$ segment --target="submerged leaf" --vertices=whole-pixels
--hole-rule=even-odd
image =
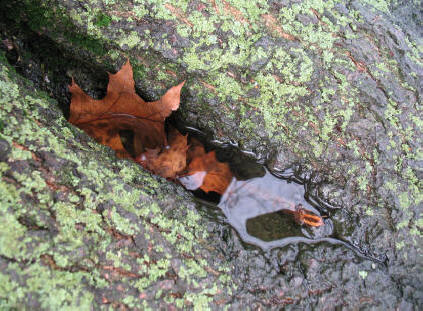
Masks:
[[[300,204],[295,207],[294,216],[296,221],[300,224],[305,224],[310,226],[317,227],[322,226],[324,223],[322,217],[313,213],[313,212],[307,210],[303,208],[302,204]]]
[[[149,149],[136,158],[136,161],[146,168],[154,173],[166,178],[174,179],[177,175],[179,173],[185,169],[186,165],[186,158],[188,146],[187,143],[187,135],[180,134],[176,129],[172,129],[169,136],[170,145],[161,152],[158,148],[154,149]]]
[[[216,158],[215,151],[212,151],[206,154],[202,146],[196,146],[193,152],[195,156],[190,163],[187,169],[187,174],[179,178],[179,181],[186,187],[192,190],[196,189],[195,186],[206,192],[213,191],[220,194],[223,194],[233,178],[233,175],[227,163],[220,162]]]
[[[173,111],[178,109],[180,101],[180,92],[184,82],[168,90],[157,102],[145,102],[136,94],[132,68],[128,60],[118,73],[109,75],[109,82],[106,96],[100,100],[93,99],[82,90],[73,80],[69,88],[72,95],[69,122],[82,129],[99,142],[114,149],[119,157],[130,157],[123,145],[119,135],[119,131],[130,130],[134,133],[135,152],[139,155],[145,148],[160,148],[166,144],[164,125],[165,118]]]

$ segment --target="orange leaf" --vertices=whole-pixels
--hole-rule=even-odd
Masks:
[[[125,130],[131,130],[134,134],[134,146],[138,147],[137,154],[147,148],[161,148],[166,142],[164,127],[164,120],[173,111],[178,109],[180,101],[180,92],[184,82],[168,90],[158,101],[152,102],[145,102],[136,94],[132,68],[128,60],[117,74],[109,74],[109,83],[107,89],[107,94],[102,100],[95,100],[85,93],[73,80],[69,88],[72,95],[69,122],[77,126],[82,129],[101,143],[114,149],[119,157],[131,157],[125,149],[119,136],[119,132]]]
[[[189,148],[187,152],[187,161],[190,162],[196,157],[200,157],[205,155],[206,153],[203,145],[200,141],[196,139],[191,137],[190,140]]]
[[[303,208],[302,204],[298,204],[300,205],[295,206],[294,216],[296,221],[300,224],[305,224],[311,226],[318,227],[323,225],[324,223],[322,217],[313,213],[313,212],[307,210]]]
[[[186,166],[186,158],[188,146],[187,143],[187,135],[180,134],[176,129],[172,129],[169,136],[170,146],[168,146],[159,154],[160,149],[149,149],[136,158],[136,161],[142,165],[147,169],[163,177],[174,179],[178,173],[184,170]]]
[[[205,154],[203,148],[203,154],[193,158],[188,167],[188,171],[186,175],[180,177],[179,180],[187,189],[192,190],[199,188],[206,192],[212,191],[223,194],[230,183],[233,176],[227,163],[220,162],[216,159],[215,150]],[[197,155],[202,153],[198,148],[195,152]]]

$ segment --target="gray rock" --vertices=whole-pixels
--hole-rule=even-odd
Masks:
[[[421,214],[422,208],[421,157],[422,151],[421,102],[423,85],[421,9],[415,2],[353,1],[322,2],[318,1],[190,1],[188,5],[173,1],[161,6],[153,1],[28,1],[0,1],[2,36],[14,43],[14,49],[6,53],[19,72],[57,100],[65,115],[69,100],[67,88],[71,75],[91,96],[102,97],[107,84],[106,71],[116,72],[128,56],[133,64],[137,89],[146,100],[156,99],[169,87],[186,79],[181,108],[176,117],[223,142],[235,142],[245,150],[253,152],[274,171],[297,165],[301,174],[308,179],[310,195],[328,202],[327,209],[338,237],[356,246],[369,255],[387,260],[384,265],[374,263],[339,245],[291,245],[265,254],[239,241],[230,228],[205,219],[199,220],[201,229],[209,228],[215,250],[209,255],[204,245],[191,247],[205,254],[208,266],[216,257],[220,261],[212,269],[227,265],[223,278],[206,269],[204,282],[194,277],[194,281],[183,280],[182,262],[196,260],[185,258],[153,223],[133,224],[138,214],[123,203],[117,208],[113,198],[100,195],[121,188],[128,200],[136,189],[172,216],[175,198],[162,192],[173,194],[175,187],[161,181],[159,188],[150,186],[158,180],[131,175],[122,181],[118,171],[125,169],[147,176],[132,164],[115,160],[111,153],[96,145],[81,132],[64,123],[61,110],[51,108],[54,102],[44,97],[44,107],[24,98],[19,99],[34,118],[63,120],[58,126],[45,121],[38,136],[23,132],[37,126],[12,104],[22,91],[14,80],[2,88],[3,98],[19,123],[25,118],[27,126],[18,129],[14,123],[1,121],[2,134],[9,145],[7,162],[1,152],[4,192],[13,194],[20,186],[22,176],[29,180],[2,210],[2,217],[10,217],[16,236],[7,235],[8,245],[18,245],[21,250],[11,253],[8,246],[1,254],[0,266],[11,292],[18,287],[25,288],[24,294],[10,296],[6,302],[13,306],[20,302],[35,308],[70,304],[57,295],[53,298],[46,294],[69,279],[67,290],[87,293],[72,298],[71,306],[95,303],[113,307],[140,308],[140,295],[152,307],[165,307],[166,301],[179,307],[187,299],[192,307],[203,302],[217,308],[216,302],[229,303],[235,309],[243,307],[336,309],[340,308],[387,309],[418,308],[422,305]],[[156,230],[151,236],[171,257],[167,276],[152,282],[126,274],[123,287],[119,287],[116,273],[140,270],[131,254],[147,233],[149,228]],[[38,196],[39,177],[50,165],[61,169],[56,179],[75,193],[68,211],[74,223],[69,224],[61,210],[44,202],[67,202],[69,194],[49,188]],[[104,168],[112,181],[107,183],[83,171],[91,166]],[[198,288],[227,277],[227,285],[217,285],[217,293],[214,297]],[[78,206],[95,210],[105,219],[91,220]],[[161,275],[160,254],[151,253],[154,273]],[[46,272],[55,273],[59,282],[57,286],[39,276]],[[104,270],[101,265],[112,261],[124,270]],[[191,261],[186,264],[194,276],[203,275]],[[26,202],[19,215],[14,207],[18,199]],[[107,220],[108,214],[129,223],[128,229],[116,220]],[[25,236],[35,241],[23,245],[15,241]],[[121,244],[131,250],[116,259]],[[196,215],[193,205],[182,199],[191,212]],[[19,271],[18,266],[31,268],[26,274]],[[167,290],[174,280],[178,291]],[[65,158],[66,154],[77,154],[77,160]],[[28,207],[38,206],[39,216]],[[41,163],[31,158],[34,151]],[[138,182],[149,190],[139,190]]]

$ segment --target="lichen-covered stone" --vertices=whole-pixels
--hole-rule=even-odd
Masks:
[[[138,88],[146,99],[154,99],[176,82],[187,79],[179,117],[223,141],[232,141],[266,159],[272,169],[280,169],[299,163],[302,171],[314,183],[310,190],[330,203],[335,208],[329,210],[337,234],[373,255],[387,258],[386,268],[357,259],[348,251],[326,245],[313,248],[295,245],[270,253],[267,262],[254,251],[244,249],[232,239],[223,247],[226,259],[236,254],[232,262],[239,267],[235,274],[243,286],[233,304],[255,301],[266,306],[314,304],[322,308],[346,305],[372,308],[405,309],[422,304],[421,216],[423,200],[422,100],[423,51],[420,2],[415,0],[404,3],[381,0],[352,1],[338,0],[329,1],[311,0],[297,1],[221,0],[163,1],[65,0],[0,1],[1,9],[7,13],[2,20],[10,19],[4,32],[14,34],[13,29],[26,27],[38,38],[15,40],[18,50],[17,65],[27,77],[34,75],[40,86],[50,91],[64,107],[67,101],[66,80],[71,76],[83,81],[88,92],[99,96],[107,83],[104,72],[117,70],[127,56],[131,59]],[[24,162],[32,159],[30,151],[15,148],[9,143],[0,143],[0,158],[9,153]],[[31,46],[45,47],[40,42],[48,42],[47,49],[35,62]],[[63,164],[68,172],[63,177],[69,183],[79,182],[72,169]],[[83,139],[74,129],[65,127],[61,135],[68,132]],[[17,172],[28,174],[25,167],[16,167]],[[131,235],[133,228],[126,226],[124,234]],[[31,176],[38,186],[39,176]],[[61,53],[66,61],[59,61]],[[103,188],[101,176],[98,180]]]
[[[229,299],[235,287],[225,275],[230,267],[219,259],[212,245],[206,241],[210,238],[205,227],[207,222],[197,212],[190,196],[181,188],[151,176],[134,163],[118,161],[110,151],[94,142],[77,129],[67,123],[56,103],[17,76],[1,55],[0,72],[0,173],[0,310],[18,308],[54,310],[65,309],[91,310],[103,306],[114,308],[167,308],[171,306],[202,308],[215,301]]]

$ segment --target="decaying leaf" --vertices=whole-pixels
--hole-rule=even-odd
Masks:
[[[109,75],[109,82],[106,96],[100,100],[93,99],[88,95],[73,81],[69,88],[72,95],[69,122],[82,129],[101,143],[113,148],[119,157],[130,157],[123,145],[119,135],[119,131],[130,130],[134,133],[134,147],[137,155],[147,148],[151,149],[160,148],[166,144],[164,125],[165,118],[173,111],[178,109],[180,101],[180,92],[184,82],[168,90],[157,102],[145,102],[136,94],[132,68],[128,60],[118,73]]]
[[[204,145],[198,140],[195,138],[191,137],[189,141],[189,148],[187,152],[187,161],[188,163],[192,161],[195,157],[201,157],[205,155]]]
[[[73,80],[69,88],[72,96],[69,122],[82,129],[101,143],[114,149],[119,157],[132,157],[125,148],[120,135],[121,131],[130,131],[133,135],[133,141],[131,145],[136,156],[134,160],[150,171],[163,177],[179,181],[189,190],[201,189],[207,193],[211,191],[223,195],[233,179],[233,175],[228,164],[217,160],[215,151],[206,153],[203,144],[194,138],[190,138],[190,144],[187,143],[187,135],[183,135],[172,127],[167,140],[163,121],[173,112],[178,109],[180,101],[180,93],[184,82],[168,90],[157,102],[145,102],[136,94],[132,68],[128,60],[117,74],[109,74],[109,82],[106,96],[100,100],[93,99],[82,90]],[[319,226],[323,224],[321,217],[302,209],[290,209],[298,222],[313,226]],[[224,194],[227,198],[230,193]]]
[[[195,156],[190,163],[187,169],[187,174],[179,178],[179,181],[188,189],[193,190],[199,188],[206,192],[213,191],[220,194],[223,194],[230,183],[233,177],[228,164],[221,162],[216,159],[215,151],[212,151],[206,154],[202,146],[196,146],[195,152]]]
[[[324,224],[323,220],[321,216],[317,215],[312,212],[305,210],[301,204],[295,206],[294,215],[295,220],[300,224],[305,224],[311,226],[318,227],[323,225]]]
[[[183,171],[186,167],[187,151],[188,147],[187,142],[187,135],[184,136],[175,129],[171,129],[169,136],[169,146],[160,153],[160,149],[149,149],[137,157],[136,161],[149,170],[163,177],[172,179],[176,178],[177,174]]]

